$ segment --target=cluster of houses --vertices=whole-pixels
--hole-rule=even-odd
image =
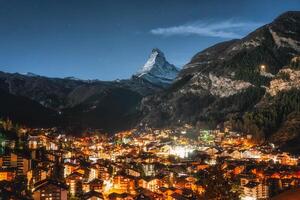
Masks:
[[[256,146],[250,141],[251,137],[228,131],[222,132],[217,130],[209,131],[194,131],[190,133],[190,127],[174,130],[147,130],[139,131],[135,130],[119,133],[112,137],[95,135],[77,138],[69,136],[50,133],[45,130],[27,134],[25,145],[22,150],[18,149],[8,148],[0,155],[0,191],[6,194],[8,199],[30,199],[39,200],[82,199],[99,200],[103,199],[128,200],[138,199],[179,200],[200,199],[204,197],[207,187],[203,182],[199,172],[209,171],[211,167],[218,167],[226,179],[230,179],[241,199],[266,199],[283,191],[300,186],[300,166],[298,166],[299,159],[287,153],[277,151],[272,145]],[[17,191],[13,191],[20,183],[24,185]]]

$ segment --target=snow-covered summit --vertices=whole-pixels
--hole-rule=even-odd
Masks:
[[[153,49],[149,58],[145,64],[135,75],[135,76],[146,80],[152,83],[162,85],[166,85],[171,84],[176,77],[179,71],[176,67],[168,62],[165,57],[163,53],[163,52],[156,48],[154,49]]]

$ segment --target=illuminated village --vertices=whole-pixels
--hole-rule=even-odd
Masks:
[[[170,200],[201,199],[217,199],[222,196],[222,199],[241,199],[245,200],[266,199],[284,191],[299,186],[300,182],[300,167],[298,166],[299,158],[284,152],[279,152],[273,144],[268,144],[257,146],[251,142],[251,136],[233,132],[227,129],[221,130],[198,130],[188,125],[179,128],[159,130],[155,130],[148,128],[117,133],[112,137],[90,132],[88,137],[73,137],[62,134],[56,129],[28,129],[15,126],[11,121],[1,121],[1,142],[0,173],[1,195],[5,194],[7,199],[41,199],[45,200],[66,199],[89,199],[93,200],[108,199],[123,200],[140,199],[166,199]],[[8,137],[14,133],[14,139]]]

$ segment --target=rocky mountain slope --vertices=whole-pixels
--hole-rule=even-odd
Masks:
[[[166,90],[158,94],[146,97],[142,101],[141,110],[143,113],[142,122],[151,126],[166,126],[186,123],[199,124],[214,127],[221,122],[233,119],[240,119],[235,122],[242,124],[246,124],[244,114],[247,111],[251,112],[258,105],[263,105],[267,100],[266,96],[276,93],[268,102],[285,101],[285,95],[280,96],[282,88],[274,88],[273,85],[278,80],[273,77],[277,74],[290,73],[290,82],[278,87],[284,87],[288,92],[292,88],[298,90],[299,88],[296,82],[298,75],[283,68],[288,65],[293,58],[300,54],[300,12],[295,11],[282,14],[271,23],[259,28],[242,39],[233,40],[214,45],[195,55],[179,74],[174,83]],[[274,127],[274,129],[264,129],[262,124],[256,132],[259,139],[269,136],[281,127]],[[275,123],[282,123],[286,117],[285,115]],[[243,127],[246,132],[250,132],[255,130],[245,130],[247,126]],[[241,124],[240,126],[235,128],[242,128]],[[268,91],[266,94],[266,87]]]
[[[108,81],[98,81],[100,80],[86,81],[77,79],[70,77],[62,79],[60,78],[50,78],[37,75],[30,73],[24,75],[16,73],[15,74],[0,72],[0,89],[4,91],[3,96],[8,97],[1,100],[3,106],[7,106],[8,110],[15,110],[16,106],[12,106],[7,100],[12,98],[18,100],[20,108],[24,100],[26,105],[29,105],[24,116],[16,116],[16,112],[6,112],[0,109],[0,116],[13,118],[18,122],[27,124],[29,120],[35,125],[46,125],[38,123],[40,116],[37,119],[35,114],[39,109],[35,107],[39,104],[38,108],[42,108],[44,117],[48,119],[48,125],[55,125],[82,128],[90,127],[95,128],[100,128],[106,131],[112,131],[127,128],[135,123],[138,118],[139,113],[137,109],[142,98],[153,93],[160,91],[171,83],[177,69],[166,61],[163,53],[160,50],[156,49],[152,51],[150,58],[152,60],[146,62],[147,70],[144,69],[143,73],[126,80]],[[60,120],[54,122],[47,113],[46,110],[53,115],[59,116]]]
[[[252,133],[255,137],[260,139],[263,138],[278,145],[283,149],[289,151],[293,151],[299,154],[300,147],[297,145],[300,140],[299,127],[300,129],[300,57],[294,57],[289,65],[280,70],[277,74],[271,81],[269,85],[266,89],[266,93],[260,101],[256,104],[254,108],[245,113],[241,118],[233,120],[233,125],[240,126],[236,128]]]

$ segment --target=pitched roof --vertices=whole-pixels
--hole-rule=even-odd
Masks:
[[[92,180],[88,183],[91,184],[103,184],[103,180],[96,178]]]
[[[36,191],[46,187],[49,185],[54,185],[60,188],[67,190],[68,188],[68,186],[62,182],[58,181],[59,180],[50,179],[46,179],[41,181],[40,181],[34,184],[34,190],[32,191]]]
[[[102,199],[103,200],[104,200],[103,194],[92,190],[92,191],[85,193],[82,198],[85,200],[89,199],[90,198],[95,197],[100,198],[100,200]]]
[[[259,185],[260,183],[252,181],[249,182],[245,185],[244,186],[249,188],[253,188]]]
[[[121,198],[132,197],[134,196],[128,193],[122,193],[120,194],[116,193],[112,193],[109,195],[109,199],[114,198]]]

